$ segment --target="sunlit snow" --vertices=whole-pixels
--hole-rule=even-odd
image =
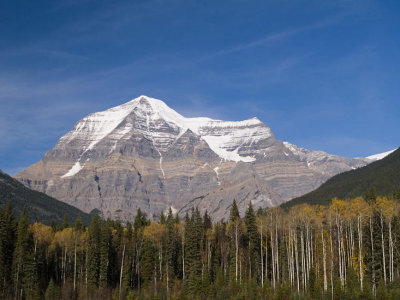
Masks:
[[[367,159],[374,160],[378,160],[382,159],[395,151],[396,149],[382,153],[377,154],[366,157]]]
[[[63,147],[74,140],[78,140],[82,145],[82,151],[79,159],[63,177],[73,176],[83,168],[80,161],[85,153],[95,148],[98,143],[107,137],[113,142],[108,153],[115,151],[119,139],[129,138],[131,130],[137,130],[153,141],[154,146],[160,157],[160,168],[164,178],[165,174],[162,168],[162,152],[167,150],[170,145],[179,138],[188,130],[198,134],[209,146],[212,150],[224,160],[250,162],[254,161],[255,157],[240,155],[239,151],[242,146],[248,146],[261,140],[272,136],[271,130],[256,118],[242,121],[229,121],[215,120],[208,118],[186,118],[167,106],[163,101],[145,96],[141,96],[124,104],[114,107],[102,112],[93,113],[80,120],[72,130],[62,137],[57,145]],[[138,117],[136,126],[128,122],[123,123],[132,111]],[[162,121],[166,122],[176,133],[160,130],[164,123]],[[140,125],[140,120],[144,120],[144,124]]]
[[[67,173],[60,177],[63,178],[73,176],[79,172],[83,167],[81,166],[79,161],[77,162],[73,165],[73,166]]]

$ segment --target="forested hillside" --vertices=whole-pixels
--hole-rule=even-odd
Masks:
[[[84,227],[79,218],[72,227],[65,222],[61,227],[52,227],[37,223],[29,225],[26,210],[17,221],[10,206],[0,212],[0,299],[7,299],[114,299],[345,299],[400,299],[399,257],[400,237],[400,206],[395,199],[372,197],[364,200],[360,197],[347,201],[334,199],[330,206],[311,206],[306,204],[294,207],[287,211],[277,208],[254,212],[251,203],[244,216],[240,216],[235,201],[231,207],[229,221],[213,223],[208,215],[201,216],[197,209],[181,220],[170,212],[165,216],[161,215],[159,222],[149,221],[139,210],[133,224],[122,226],[119,221],[102,220],[95,214],[89,227]]]
[[[25,206],[29,212],[29,219],[30,223],[38,221],[48,225],[52,221],[57,223],[61,223],[66,213],[70,219],[76,219],[78,215],[80,215],[84,224],[90,224],[90,215],[85,213],[78,209],[72,206],[48,196],[46,194],[34,191],[26,187],[18,181],[6,174],[0,170],[0,207],[5,207],[9,201],[11,202],[14,208],[15,212],[19,217],[22,213]]]
[[[307,194],[282,204],[282,208],[286,208],[303,203],[323,205],[328,205],[333,198],[338,197],[343,199],[356,197],[365,195],[371,188],[375,190],[378,195],[387,196],[393,193],[400,191],[400,149],[398,149],[386,157],[361,168],[345,172],[329,179],[317,189]]]

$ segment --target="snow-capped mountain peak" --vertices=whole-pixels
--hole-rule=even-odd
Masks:
[[[228,121],[216,120],[205,117],[185,118],[167,105],[161,100],[142,95],[130,101],[104,111],[90,114],[78,122],[73,129],[61,138],[55,148],[63,148],[68,144],[75,142],[79,143],[81,148],[81,154],[69,171],[62,176],[63,178],[75,175],[85,166],[83,159],[89,151],[94,149],[96,145],[106,138],[110,140],[110,154],[114,151],[119,140],[128,138],[135,132],[139,132],[146,136],[153,142],[154,146],[160,153],[167,150],[170,145],[181,137],[188,129],[200,136],[222,160],[251,162],[256,159],[251,155],[243,155],[244,149],[264,139],[273,138],[271,130],[256,117],[241,121]],[[132,114],[136,115],[134,121],[128,118]]]
[[[392,150],[385,152],[373,155],[366,157],[367,159],[375,161],[378,160],[383,159],[385,157],[389,155],[397,149],[393,149],[395,150]]]
[[[181,215],[197,206],[203,210],[207,209],[216,218],[225,218],[233,199],[236,199],[242,213],[250,201],[263,208],[273,206],[311,191],[333,175],[365,165],[373,161],[364,158],[352,159],[328,154],[322,151],[307,150],[286,142],[276,140],[271,130],[257,118],[240,121],[222,121],[205,117],[185,118],[162,101],[142,95],[126,103],[103,111],[90,114],[82,119],[50,149],[42,160],[15,176],[27,185],[89,212],[97,208],[106,216],[131,220],[139,207],[153,218],[170,207],[175,207]]]

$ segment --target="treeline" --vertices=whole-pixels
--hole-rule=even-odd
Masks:
[[[159,222],[150,221],[139,210],[133,224],[127,223],[124,227],[119,221],[103,220],[95,214],[89,227],[84,227],[79,218],[71,226],[66,218],[61,226],[47,226],[40,223],[29,225],[26,210],[17,221],[10,206],[0,212],[0,299],[7,299],[245,299],[400,299],[400,207],[397,200],[376,196],[371,193],[365,197],[346,200],[334,199],[329,206],[312,206],[304,204],[287,210],[279,208],[254,211],[251,203],[244,216],[240,216],[235,200],[232,205],[229,220],[213,223],[208,214],[201,215],[197,209],[181,220],[169,210],[168,215],[161,214]]]

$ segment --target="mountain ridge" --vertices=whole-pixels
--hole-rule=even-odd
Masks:
[[[55,199],[37,191],[30,190],[21,183],[7,174],[0,170],[0,206],[5,207],[10,200],[17,215],[20,215],[25,207],[28,209],[30,222],[40,221],[45,224],[50,224],[51,220],[60,223],[64,217],[64,212],[68,215],[71,222],[75,220],[78,215],[82,217],[82,222],[86,225],[88,225],[90,221],[90,216],[76,208],[56,199]]]
[[[337,175],[329,179],[317,189],[300,197],[291,200],[281,205],[282,207],[286,208],[303,203],[324,205],[328,205],[334,196],[341,199],[352,198],[359,196],[363,196],[367,193],[369,189],[374,188],[378,194],[386,196],[400,188],[400,174],[398,170],[400,170],[400,147],[396,150],[383,153],[390,153],[384,157],[375,161],[368,165],[358,169],[345,172]]]
[[[104,111],[90,114],[77,122],[71,130],[59,139],[55,147],[47,152],[42,160],[14,176],[29,187],[46,193],[86,211],[98,209],[108,217],[132,218],[138,208],[155,217],[170,206],[183,214],[196,204],[203,211],[208,210],[216,219],[227,217],[227,209],[235,198],[243,211],[250,201],[263,208],[276,205],[313,190],[333,175],[368,164],[371,160],[363,158],[345,158],[319,151],[303,149],[289,143],[276,140],[271,129],[257,118],[240,121],[230,121],[214,120],[206,117],[186,118],[167,106],[163,101],[145,96],[141,96],[128,102]]]

